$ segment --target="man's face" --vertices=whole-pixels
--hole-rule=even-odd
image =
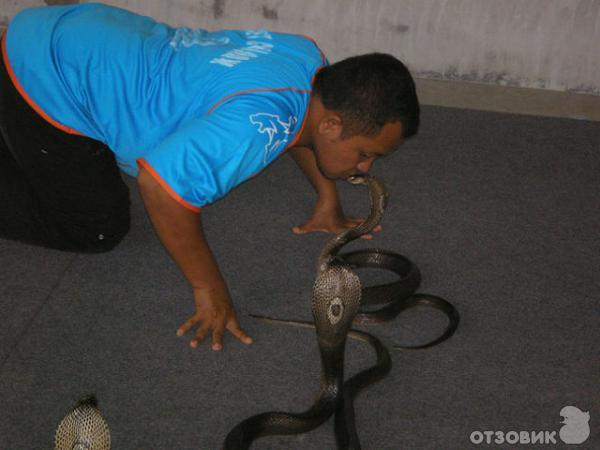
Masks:
[[[324,133],[316,136],[314,143],[314,150],[318,168],[324,176],[330,179],[344,179],[356,173],[366,173],[377,158],[384,156],[393,152],[403,143],[401,122],[395,122],[384,125],[378,134],[370,137],[358,135],[343,139],[340,135]]]

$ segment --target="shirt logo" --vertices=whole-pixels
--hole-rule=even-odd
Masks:
[[[245,31],[246,42],[244,46],[233,48],[217,57],[210,60],[210,64],[217,64],[229,68],[231,68],[245,61],[257,58],[262,55],[269,55],[275,46],[271,43],[263,41],[266,40],[270,41],[273,39],[271,33],[265,30],[261,29],[259,30],[249,30]],[[262,39],[262,41],[256,40],[258,39]]]
[[[209,62],[212,64],[217,64],[229,68],[233,67],[245,61],[257,58],[261,55],[267,55],[271,53],[273,48],[273,44],[256,41],[246,41],[246,45],[243,47],[235,48],[224,53],[218,57],[214,58]]]
[[[182,47],[188,48],[194,46],[207,46],[226,45],[231,41],[228,37],[213,38],[209,37],[209,33],[205,30],[199,29],[193,30],[185,27],[176,29],[173,37],[169,43],[174,50],[178,50]]]
[[[297,117],[290,115],[287,122],[284,122],[278,115],[267,113],[257,113],[249,116],[249,119],[252,124],[258,126],[258,132],[261,134],[266,134],[268,137],[268,141],[264,147],[264,156],[263,161],[266,165],[271,157],[281,145],[287,143],[291,132],[291,126],[297,123]]]

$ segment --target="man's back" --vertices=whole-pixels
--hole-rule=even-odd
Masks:
[[[231,30],[212,32],[172,27],[121,9],[98,4],[78,5],[29,9],[16,16],[9,26],[6,37],[6,57],[22,93],[59,125],[106,143],[117,155],[123,170],[135,175],[135,159],[147,154],[168,136],[191,121],[211,112],[236,95],[248,91],[281,91],[283,95],[310,91],[313,75],[326,61],[314,43],[304,37],[258,30],[242,31]]]

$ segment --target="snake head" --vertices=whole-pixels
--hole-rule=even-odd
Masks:
[[[368,174],[355,174],[346,178],[346,181],[351,184],[356,185],[362,184],[364,185],[368,184],[368,180],[369,176]]]
[[[369,189],[372,203],[380,212],[382,214],[387,206],[388,202],[388,194],[382,181],[376,177],[372,176],[367,173],[357,173],[346,178],[347,182],[354,185],[366,185]]]

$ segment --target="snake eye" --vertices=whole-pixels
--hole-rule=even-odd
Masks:
[[[327,316],[330,323],[334,325],[340,321],[343,315],[344,307],[342,302],[339,297],[335,297],[330,303],[327,312]]]

